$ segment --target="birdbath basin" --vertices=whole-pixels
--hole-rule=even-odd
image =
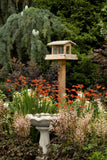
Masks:
[[[36,127],[37,131],[38,129],[40,133],[39,145],[42,147],[43,151],[43,154],[46,154],[47,150],[47,146],[50,142],[49,131],[49,126],[51,121],[56,119],[57,118],[57,114],[42,113],[38,114],[34,114],[36,115],[28,114],[25,116],[30,119],[31,124]]]

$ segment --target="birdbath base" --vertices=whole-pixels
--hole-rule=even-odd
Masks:
[[[46,154],[47,152],[47,146],[50,142],[49,133],[49,127],[36,127],[36,129],[40,131],[40,137],[39,144],[42,148],[43,150],[43,154]]]

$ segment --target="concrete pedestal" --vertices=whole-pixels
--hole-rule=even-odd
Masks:
[[[40,136],[39,145],[41,146],[43,150],[43,154],[46,154],[47,150],[47,146],[50,142],[49,133],[49,127],[36,127],[36,129],[40,131]]]

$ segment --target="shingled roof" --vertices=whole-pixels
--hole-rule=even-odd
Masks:
[[[71,45],[75,45],[77,44],[69,40],[63,40],[61,41],[54,41],[47,44],[48,46],[57,45],[64,45],[68,43],[71,43]]]

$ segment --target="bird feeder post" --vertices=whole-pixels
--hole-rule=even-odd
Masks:
[[[66,60],[58,60],[58,63],[60,67],[59,69],[58,76],[59,90],[60,90],[59,95],[62,99],[63,98],[65,94],[66,82]]]
[[[51,55],[46,55],[45,60],[57,60],[59,65],[60,65],[60,66],[58,74],[59,90],[60,90],[59,95],[62,98],[64,98],[66,85],[66,60],[76,60],[78,59],[77,55],[73,54],[71,54],[71,46],[74,45],[75,45],[75,43],[69,40],[66,40],[62,41],[57,41],[51,42],[46,45],[51,46],[52,46],[52,51]]]

